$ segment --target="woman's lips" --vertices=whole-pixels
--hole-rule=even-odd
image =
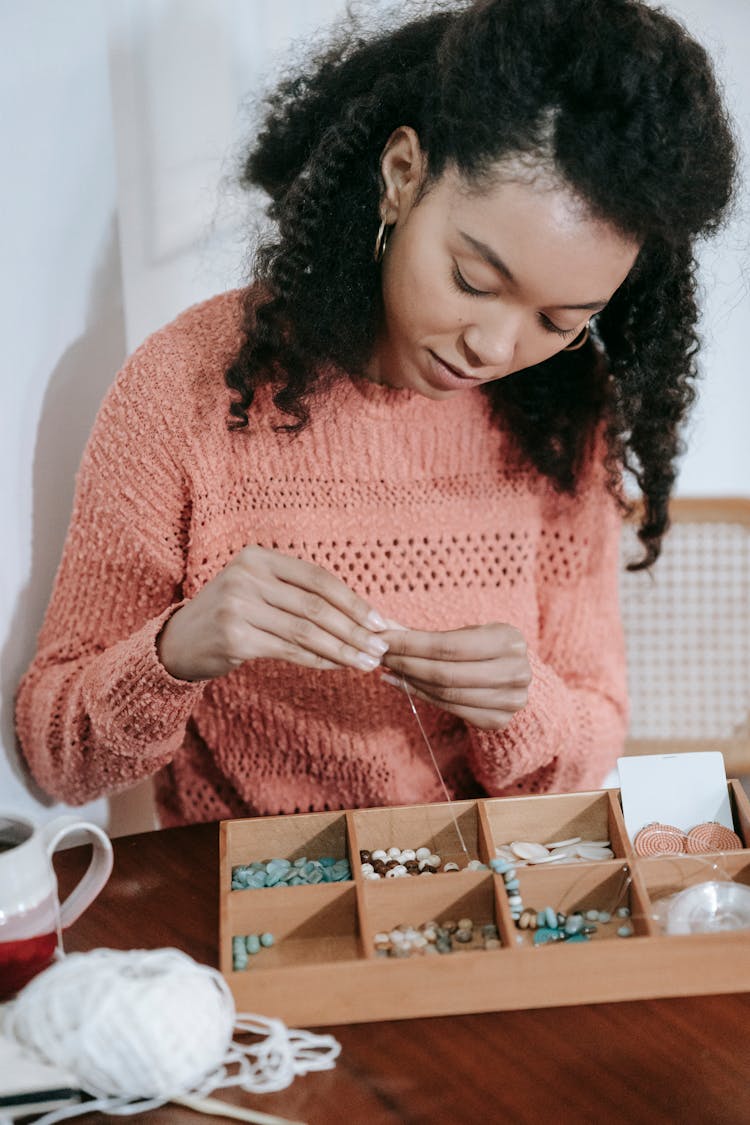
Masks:
[[[469,385],[477,384],[483,380],[463,374],[459,369],[452,366],[428,349],[428,353],[431,361],[430,365],[431,383],[441,389],[465,388]]]

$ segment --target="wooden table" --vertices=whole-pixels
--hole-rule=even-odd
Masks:
[[[231,1091],[216,1096],[311,1125],[531,1125],[623,1122],[635,1125],[750,1125],[750,993],[562,1008],[327,1028],[343,1045],[335,1070],[299,1077],[285,1092],[260,1096]],[[114,840],[115,866],[110,882],[93,905],[65,935],[68,953],[103,946],[114,948],[179,947],[204,964],[217,965],[218,927],[218,828],[214,824],[135,835]],[[172,1105],[148,1114],[110,1120],[152,1125],[198,1125],[209,1118]],[[58,854],[56,864],[62,894],[77,879],[87,859],[88,849],[76,848]],[[102,1122],[101,1114],[77,1118],[86,1125]]]

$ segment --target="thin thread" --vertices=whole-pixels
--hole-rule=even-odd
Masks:
[[[419,727],[447,801],[450,807],[450,811],[461,846],[468,859],[469,853],[460,829],[457,818],[453,810],[453,803],[429,740],[423,726],[421,719],[413,701],[406,679],[401,674],[401,680],[411,708]]]

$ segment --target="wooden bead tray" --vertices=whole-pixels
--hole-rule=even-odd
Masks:
[[[238,1010],[278,1017],[300,1027],[380,1020],[750,990],[750,933],[741,931],[666,937],[654,919],[654,902],[694,884],[722,877],[750,886],[750,803],[738,781],[728,782],[734,824],[744,850],[716,855],[640,859],[626,833],[618,790],[334,812],[224,821],[220,833],[220,967],[232,990]],[[617,937],[617,923],[599,927],[588,943],[533,946],[531,933],[515,928],[501,876],[481,870],[366,881],[360,872],[359,849],[428,847],[444,859],[467,865],[450,815],[453,808],[471,857],[488,863],[498,845],[521,839],[544,842],[579,836],[585,839],[609,839],[616,858],[601,863],[558,863],[517,868],[524,905],[563,911],[631,909],[632,937]],[[403,923],[414,925],[449,918],[497,924],[502,945],[499,950],[457,950],[450,954],[399,959],[376,957],[373,936]],[[348,856],[354,878],[341,883],[230,890],[232,867],[278,857],[292,860],[302,857]],[[232,936],[268,931],[275,936],[275,944],[251,958],[246,971],[232,971]]]

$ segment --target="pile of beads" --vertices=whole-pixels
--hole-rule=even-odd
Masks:
[[[550,905],[539,911],[524,909],[516,923],[519,929],[534,931],[533,941],[535,946],[556,942],[580,942],[589,940],[590,936],[596,932],[599,924],[606,925],[612,921],[612,913],[605,911],[589,910],[585,912],[575,911],[568,914],[557,912]],[[616,912],[616,916],[623,921],[617,930],[617,935],[622,938],[631,936],[633,932],[632,926],[624,920],[630,916],[629,908],[621,907]]]
[[[636,835],[633,842],[634,850],[639,856],[646,857],[693,854],[703,854],[713,851],[730,851],[742,849],[742,842],[739,836],[725,826],[715,822],[707,822],[696,826],[686,833],[674,826],[653,821],[640,830]]]
[[[238,890],[278,886],[293,886],[346,881],[352,879],[349,860],[325,856],[317,860],[308,860],[306,856],[293,860],[275,858],[265,862],[254,862],[248,865],[239,865],[232,868],[232,877],[231,890]]]
[[[396,878],[442,872],[447,873],[460,871],[459,864],[453,861],[443,862],[442,858],[427,847],[400,849],[396,847],[386,849],[360,850],[361,871],[364,878],[370,880],[385,878]],[[468,862],[465,870],[487,870],[487,866],[476,859]]]
[[[585,942],[597,929],[597,923],[608,924],[613,916],[607,911],[588,910],[585,914],[579,910],[568,914],[556,911],[551,905],[540,911],[524,907],[520,891],[520,882],[515,868],[510,860],[499,857],[491,860],[490,866],[494,873],[502,876],[512,918],[519,929],[534,931],[534,946],[557,941]],[[633,931],[631,925],[622,923],[617,932],[620,937],[630,937]],[[624,920],[630,916],[629,908],[621,907],[615,913]]]
[[[457,950],[495,950],[501,947],[497,927],[491,923],[477,926],[471,918],[463,918],[457,921],[446,920],[442,922],[428,921],[417,928],[402,924],[387,932],[377,933],[374,938],[374,946],[378,956],[404,958],[416,955],[449,954]]]
[[[517,867],[557,861],[572,862],[596,862],[611,859],[615,856],[608,840],[586,840],[580,837],[572,837],[564,840],[544,844],[528,841],[515,841],[507,845],[502,845],[496,848],[496,857],[514,862]]]
[[[247,968],[249,955],[253,956],[260,952],[261,948],[270,948],[274,943],[274,936],[269,932],[265,932],[259,935],[253,934],[234,936],[232,940],[233,971],[242,971]]]

